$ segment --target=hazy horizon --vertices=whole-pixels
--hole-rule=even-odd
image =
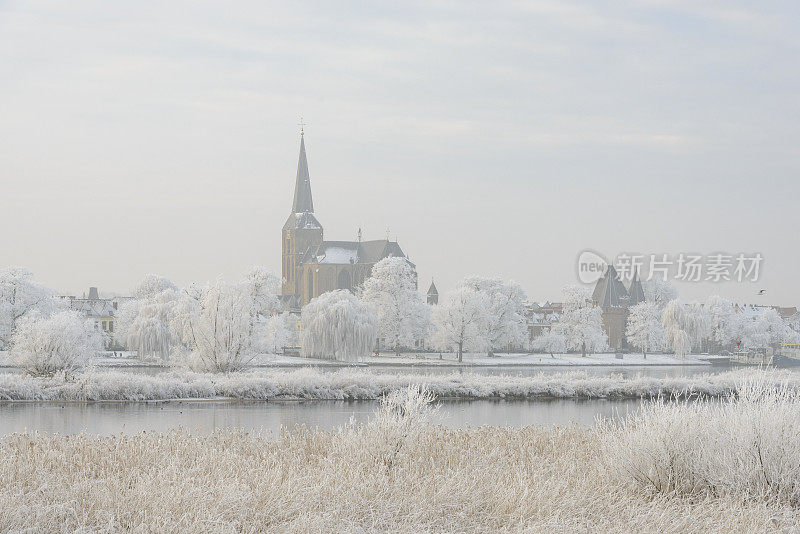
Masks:
[[[611,257],[622,251],[659,254],[760,253],[765,260],[757,283],[678,283],[681,296],[691,301],[716,293],[747,304],[800,305],[799,253],[792,236],[800,224],[798,166],[800,159],[799,5],[759,6],[757,12],[744,3],[640,2],[502,2],[490,5],[438,2],[329,5],[315,2],[277,6],[249,3],[136,3],[0,2],[0,177],[4,193],[0,266],[27,266],[43,284],[77,295],[96,285],[103,292],[127,293],[146,273],[158,273],[180,284],[241,276],[253,265],[263,265],[280,275],[280,230],[290,212],[299,146],[299,118],[303,118],[315,212],[329,240],[354,240],[360,226],[366,239],[395,238],[417,267],[422,292],[434,277],[442,294],[472,273],[516,279],[533,300],[560,300],[561,286],[576,283],[576,257],[589,248]]]

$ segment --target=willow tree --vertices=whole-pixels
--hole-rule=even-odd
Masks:
[[[369,354],[375,346],[377,331],[377,319],[372,309],[347,290],[338,290],[325,293],[312,300],[301,311],[301,355],[308,357],[355,362]]]

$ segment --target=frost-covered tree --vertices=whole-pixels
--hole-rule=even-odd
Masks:
[[[177,343],[178,336],[173,335],[172,324],[175,319],[181,294],[173,283],[167,279],[156,275],[151,274],[146,276],[133,292],[135,299],[122,303],[116,315],[116,333],[118,338],[123,340],[129,349],[136,350],[139,357],[143,359],[158,357],[165,361],[168,359],[171,348]]]
[[[565,336],[567,350],[580,350],[584,358],[588,352],[599,352],[605,350],[608,346],[608,339],[602,327],[602,312],[600,308],[592,303],[589,298],[589,292],[586,288],[578,286],[567,286],[563,289],[564,297],[563,312],[558,321],[553,327],[553,332]]]
[[[707,329],[706,335],[711,342],[721,348],[729,346],[738,341],[741,341],[744,334],[745,325],[743,316],[737,312],[736,307],[733,302],[717,295],[714,295],[707,298],[703,307],[703,312]]]
[[[301,316],[302,329],[301,333],[302,355],[308,357],[354,362],[368,355],[374,349],[377,333],[377,318],[371,308],[347,290],[337,290],[325,293],[312,300],[302,309]]]
[[[89,364],[91,358],[103,345],[102,337],[91,321],[81,314],[73,311],[61,311],[44,318],[37,309],[20,317],[11,339],[9,362],[37,376],[48,376],[58,372],[71,372]]]
[[[662,324],[664,328],[666,345],[672,349],[676,356],[683,357],[695,346],[699,344],[707,328],[704,316],[699,305],[695,304],[686,304],[677,299],[673,299],[666,306],[662,314]]]
[[[566,343],[566,339],[564,335],[553,331],[552,329],[532,340],[532,346],[533,350],[549,353],[553,358],[555,353],[561,353],[565,352],[567,348]]]
[[[521,346],[527,341],[527,331],[524,314],[524,308],[526,297],[525,292],[519,284],[513,281],[504,281],[499,278],[467,277],[460,284],[485,294],[489,304],[486,316],[486,320],[483,324],[483,336],[486,340],[488,352],[490,356],[496,351],[507,349],[510,346]]]
[[[35,282],[31,272],[21,267],[10,267],[0,271],[0,350],[7,348],[16,325],[21,318],[34,310],[38,310],[43,318],[63,307],[56,299],[55,292]]]
[[[281,281],[279,278],[266,268],[257,266],[252,268],[246,275],[242,283],[246,291],[250,293],[252,299],[257,313],[265,317],[280,310],[280,301],[278,296],[280,291]]]
[[[488,313],[490,305],[489,299],[485,293],[466,286],[460,286],[445,302],[434,307],[432,316],[434,328],[434,338],[435,344],[444,350],[455,349],[459,362],[463,362],[463,353],[465,349],[472,350],[484,350],[488,343],[485,336]]]
[[[172,325],[189,353],[176,358],[176,363],[188,363],[190,367],[201,371],[228,372],[240,370],[250,363],[259,351],[259,339],[255,328],[257,319],[256,305],[247,287],[243,284],[229,284],[220,279],[208,285],[198,293],[187,294],[179,301]]]
[[[129,349],[136,350],[139,357],[145,359],[152,357],[158,357],[165,361],[168,359],[170,351],[176,340],[172,332],[172,322],[174,321],[180,294],[174,290],[168,289],[147,298],[125,302],[119,309],[116,317],[118,338],[123,339]]]
[[[785,321],[786,323],[793,332],[800,335],[800,312],[795,312],[792,316],[788,317]]]
[[[167,290],[178,291],[177,286],[167,278],[152,273],[146,275],[138,285],[133,289],[132,296],[136,299],[141,300],[149,298],[162,293]]]
[[[635,305],[630,308],[625,332],[627,341],[633,346],[642,350],[643,357],[646,358],[648,351],[655,351],[662,350],[665,342],[664,335],[664,330],[661,323],[661,313],[656,303],[648,301],[644,301]]]
[[[267,352],[273,354],[277,354],[281,352],[283,347],[294,346],[298,343],[298,316],[287,312],[271,315],[264,322],[262,347]]]
[[[746,326],[742,341],[744,348],[749,349],[765,349],[770,347],[775,348],[792,336],[792,332],[788,325],[783,320],[775,309],[768,308]]]
[[[384,340],[399,355],[403,347],[412,347],[415,340],[424,338],[430,323],[430,307],[425,303],[421,294],[417,291],[416,274],[411,263],[404,257],[387,257],[375,264],[370,277],[364,282],[360,292],[361,301],[372,307],[378,320],[378,337]]]
[[[678,298],[678,291],[675,285],[669,281],[657,278],[647,280],[643,285],[646,300],[655,303],[659,309],[663,311],[667,304],[671,301]]]

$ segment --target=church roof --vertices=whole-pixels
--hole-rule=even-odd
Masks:
[[[321,223],[316,218],[313,213],[307,212],[303,212],[299,213],[291,213],[284,226],[284,231],[291,228],[298,229],[322,229]]]
[[[638,271],[635,272],[628,288],[627,289],[629,297],[628,303],[629,307],[645,301],[645,296],[641,282],[638,275]]]
[[[315,255],[318,263],[327,264],[349,264],[358,263],[359,252],[358,247],[359,243],[350,241],[323,241],[321,245],[317,248]]]
[[[438,295],[438,291],[435,285],[433,279],[427,293],[427,295]]]
[[[398,243],[384,239],[384,240],[361,241],[359,251],[359,259],[361,263],[376,263],[382,259],[390,256],[401,257],[406,257]]]
[[[307,263],[313,261],[322,264],[373,264],[387,257],[405,257],[404,253],[397,242],[385,240],[375,240],[373,241],[323,241],[315,250],[309,249],[301,259],[301,263]]]
[[[283,228],[284,230],[293,229],[322,229],[322,226],[313,214],[313,203],[305,148],[304,143],[304,137],[301,135],[301,141],[292,211],[287,220]]]
[[[304,138],[301,134],[301,141],[299,159],[298,163],[292,212],[296,214],[301,213],[313,213],[314,210],[310,182],[306,153],[304,143]]]
[[[626,305],[628,300],[628,293],[624,285],[620,280],[618,275],[615,269],[612,265],[608,265],[606,272],[597,282],[592,296],[592,300],[601,307],[622,307]]]

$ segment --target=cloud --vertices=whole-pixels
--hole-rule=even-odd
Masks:
[[[286,217],[296,161],[298,117],[307,118],[311,178],[331,236],[353,234],[353,226],[402,228],[401,241],[426,277],[434,273],[444,288],[469,271],[517,277],[531,294],[554,299],[571,274],[540,258],[572,260],[578,249],[610,240],[626,250],[645,233],[656,247],[718,248],[754,197],[761,199],[770,217],[750,219],[753,230],[741,230],[742,249],[774,249],[777,262],[797,263],[800,253],[782,246],[800,214],[770,204],[797,194],[798,137],[797,8],[791,5],[754,6],[743,2],[545,2],[290,3],[286,4],[199,2],[45,2],[0,3],[0,182],[12,206],[0,212],[0,227],[15,227],[21,236],[5,243],[10,262],[27,264],[54,285],[79,287],[93,281],[122,291],[144,273],[163,270],[186,282],[237,272],[255,260],[279,268],[276,231]],[[124,254],[100,273],[70,267],[69,259],[97,253],[90,240],[98,211],[113,221],[120,250],[147,235],[149,254]],[[224,243],[228,255],[208,264],[175,254],[175,242],[198,249],[215,245],[203,235],[220,237],[220,219],[242,224]],[[620,190],[639,217],[635,224],[612,217],[595,222],[597,205],[616,204]],[[710,213],[700,244],[692,227],[695,209]],[[775,283],[798,293],[800,282],[784,274]],[[466,249],[476,253],[469,264],[451,261]],[[192,206],[214,214],[214,218],[193,217]],[[54,243],[76,243],[53,256]],[[515,232],[497,229],[500,218]],[[505,212],[510,197],[517,208]]]

